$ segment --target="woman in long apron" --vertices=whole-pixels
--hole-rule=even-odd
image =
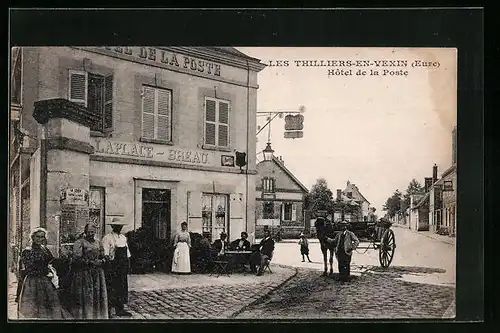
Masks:
[[[172,273],[187,274],[191,273],[190,256],[191,241],[189,232],[187,230],[188,226],[186,222],[182,222],[181,227],[181,231],[175,236],[174,241],[175,250],[174,251],[172,266]]]
[[[124,223],[121,223],[118,218],[114,218],[110,224],[113,230],[105,236],[102,241],[105,256],[107,259],[106,280],[106,284],[108,288],[108,308],[110,318],[111,316],[111,309],[115,307],[115,314],[118,316],[125,316],[129,317],[133,315],[124,309],[124,305],[128,303],[128,276],[130,252],[128,248],[126,236],[120,233]]]

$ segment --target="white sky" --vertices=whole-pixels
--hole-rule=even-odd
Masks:
[[[404,191],[413,177],[423,184],[424,178],[432,175],[432,166],[436,162],[440,174],[451,165],[451,131],[456,122],[456,49],[448,49],[315,48],[238,47],[237,49],[268,64],[270,60],[289,60],[290,67],[267,67],[258,74],[258,112],[290,110],[298,110],[300,105],[305,105],[304,122],[304,137],[300,139],[283,139],[284,119],[276,118],[271,125],[271,142],[276,156],[282,156],[287,167],[309,190],[319,177],[324,177],[333,193],[338,188],[345,188],[347,179],[355,183],[380,216],[386,199],[397,189]],[[328,76],[328,70],[334,67],[297,67],[292,60],[380,60],[399,59],[408,61],[408,76]],[[440,62],[439,68],[412,68],[411,63],[416,59]],[[267,128],[258,135],[257,153],[265,148],[268,133]],[[265,116],[258,119],[258,125],[265,125]],[[352,70],[354,75],[358,67],[343,68]],[[375,67],[360,68],[369,71]],[[378,68],[380,72],[385,68]]]

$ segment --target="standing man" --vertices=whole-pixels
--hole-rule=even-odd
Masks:
[[[264,237],[260,243],[259,250],[255,252],[252,256],[251,263],[250,261],[252,273],[256,271],[255,267],[258,263],[259,267],[256,275],[261,276],[263,272],[263,268],[264,268],[267,261],[272,259],[275,243],[271,236],[269,229],[264,229]]]
[[[111,308],[115,307],[115,312],[117,316],[123,316],[130,317],[132,314],[124,310],[124,305],[128,303],[128,279],[129,259],[131,256],[128,246],[126,236],[121,233],[124,223],[121,222],[119,218],[114,218],[110,224],[112,231],[104,236],[102,242],[105,257],[107,262],[106,273],[106,283],[108,295],[108,305],[109,317],[111,317]]]
[[[333,240],[329,239],[330,242],[336,244],[335,251],[338,262],[339,277],[341,281],[348,281],[350,274],[350,265],[352,257],[352,251],[356,249],[359,244],[359,240],[353,232],[349,230],[349,223],[345,221],[341,221],[340,224],[344,230],[337,234]]]

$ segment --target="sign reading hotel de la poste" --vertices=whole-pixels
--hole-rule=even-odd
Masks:
[[[123,142],[106,139],[96,139],[92,138],[92,144],[95,150],[94,153],[96,155],[139,159],[163,162],[178,163],[203,166],[215,166],[217,160],[214,152],[210,152],[169,147],[162,145],[149,144],[138,142]]]
[[[166,50],[153,47],[102,47],[103,50],[112,51],[117,55],[123,55],[136,58],[138,60],[153,62],[168,67],[175,67],[215,76],[221,76],[221,65],[210,61],[200,59]]]

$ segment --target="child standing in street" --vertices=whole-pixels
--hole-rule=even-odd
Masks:
[[[302,232],[300,235],[300,239],[298,243],[299,243],[302,257],[302,262],[305,262],[305,258],[304,255],[307,256],[308,261],[311,262],[312,262],[309,257],[309,254],[308,241],[304,234]]]

